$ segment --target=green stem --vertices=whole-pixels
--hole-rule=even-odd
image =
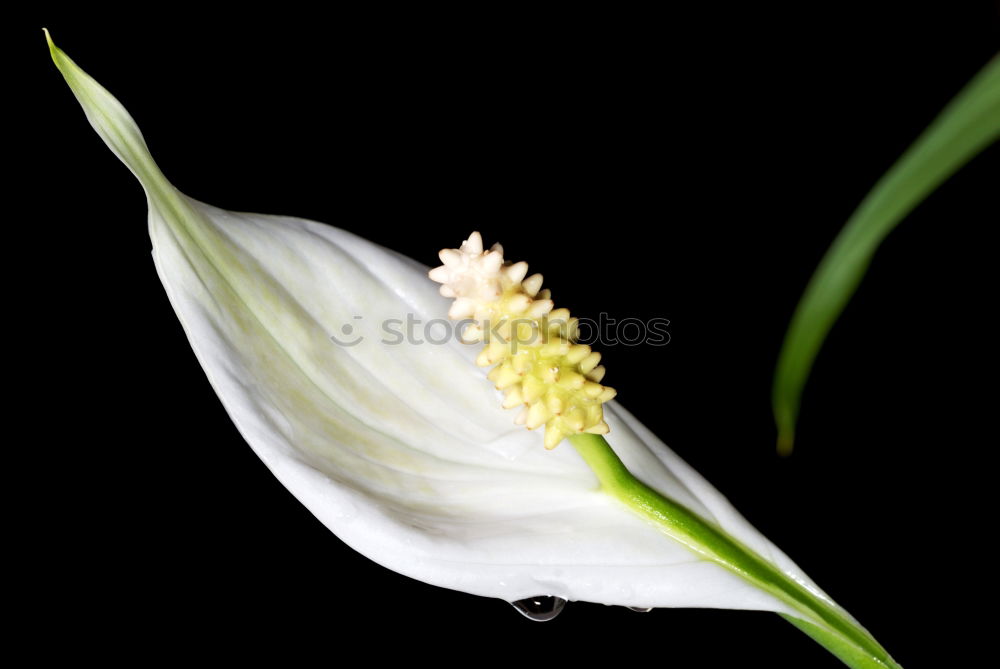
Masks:
[[[899,667],[873,637],[844,611],[808,589],[718,527],[705,520],[684,506],[664,496],[640,481],[627,469],[604,438],[598,435],[580,434],[569,438],[576,449],[597,475],[603,490],[655,525],[665,533],[699,555],[736,573],[754,585],[777,597],[799,612],[802,616],[784,616],[848,665],[857,669],[879,669]]]

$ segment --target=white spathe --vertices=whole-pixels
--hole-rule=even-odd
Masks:
[[[98,133],[141,181],[150,203],[149,228],[157,270],[200,363],[238,429],[269,469],[317,518],[350,546],[382,565],[427,583],[511,601],[539,595],[639,607],[713,607],[793,612],[786,605],[719,566],[698,557],[598,490],[596,478],[568,443],[548,452],[542,446],[542,435],[513,425],[498,394],[473,362],[479,349],[449,338],[445,344],[411,343],[399,335],[409,313],[423,323],[446,317],[450,303],[427,277],[427,268],[345,231],[302,219],[227,212],[190,199],[174,190],[156,167],[132,118],[109,93],[53,46],[53,56]],[[748,524],[715,489],[615,402],[606,409],[610,443],[637,477],[718,525],[818,594],[820,590],[782,553]],[[443,321],[429,334],[442,339]],[[429,248],[453,241],[428,239]],[[412,335],[425,338],[423,326]]]

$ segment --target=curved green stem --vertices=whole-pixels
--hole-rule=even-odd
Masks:
[[[638,480],[624,465],[604,438],[598,435],[580,434],[568,438],[597,476],[604,490],[697,554],[730,570],[789,605],[802,616],[784,616],[850,666],[857,669],[892,668],[899,667],[871,635],[839,607],[802,585],[718,527]]]

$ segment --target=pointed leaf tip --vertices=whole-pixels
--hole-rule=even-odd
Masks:
[[[47,28],[43,27],[42,29],[46,39],[49,49],[52,54],[57,48],[55,45]]]
[[[64,52],[57,46],[55,44],[48,29],[43,27],[42,29],[47,43],[52,61],[63,75],[66,76],[61,62],[66,59]]]
[[[792,454],[794,445],[794,432],[792,431],[780,430],[777,440],[777,452],[779,456],[786,457],[790,456]]]

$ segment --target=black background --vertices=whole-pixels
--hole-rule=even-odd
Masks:
[[[931,197],[891,235],[820,356],[805,395],[797,451],[788,459],[776,457],[769,399],[774,362],[789,317],[817,261],[860,199],[942,107],[1000,46],[997,4],[826,4],[809,11],[714,6],[641,15],[574,8],[561,15],[374,10],[324,16],[235,14],[217,22],[201,14],[118,18],[51,13],[14,24],[17,66],[8,143],[21,146],[11,199],[28,206],[7,228],[13,367],[27,362],[12,420],[30,423],[11,470],[16,551],[31,566],[25,628],[53,634],[84,655],[139,652],[186,657],[277,647],[290,654],[320,650],[335,660],[356,649],[372,661],[571,663],[614,652],[619,661],[679,666],[835,667],[838,663],[794,628],[769,613],[661,609],[648,614],[575,602],[552,624],[531,624],[501,602],[428,586],[378,566],[338,542],[269,474],[232,426],[192,354],[153,270],[141,188],[94,134],[48,57],[40,27],[129,108],[167,177],[189,195],[225,208],[302,216],[340,226],[428,263],[475,228],[544,275],[558,302],[578,315],[671,319],[669,346],[607,347],[608,378],[624,404],[708,479],[908,667],[930,666],[974,637],[964,605],[983,590],[981,546],[968,538],[990,493],[984,453],[996,446],[991,430],[993,261],[985,233],[997,223],[997,150],[985,153]]]

